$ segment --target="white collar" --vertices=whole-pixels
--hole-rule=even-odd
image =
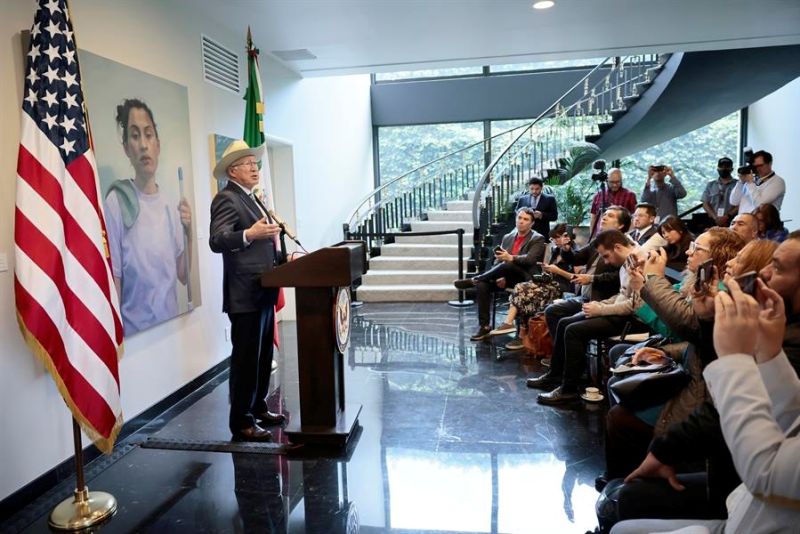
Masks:
[[[234,180],[229,179],[229,182],[234,184],[244,191],[248,196],[252,195],[253,193],[252,189],[248,189]]]

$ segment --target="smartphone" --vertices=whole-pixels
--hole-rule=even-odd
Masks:
[[[503,251],[502,247],[500,246],[496,246],[494,249],[494,254],[497,254]]]
[[[655,165],[654,164],[653,169],[655,172],[662,172],[665,170],[666,166],[664,165]]]
[[[637,259],[634,254],[630,254],[626,259],[626,267],[632,270],[637,268],[638,263]]]
[[[709,259],[700,264],[696,273],[695,286],[695,292],[699,293],[706,290],[713,276],[713,260]]]
[[[757,286],[756,281],[759,275],[754,271],[750,271],[734,278],[737,282],[743,292],[751,296],[755,297],[756,288]]]

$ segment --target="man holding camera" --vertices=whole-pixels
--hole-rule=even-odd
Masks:
[[[771,203],[780,211],[785,192],[785,180],[772,170],[772,155],[764,150],[760,150],[752,155],[752,163],[739,168],[739,181],[732,190],[730,200],[731,204],[739,207],[739,213],[751,213],[761,205]]]
[[[513,288],[515,284],[530,280],[531,275],[541,273],[539,265],[543,260],[546,246],[545,237],[532,229],[534,221],[534,210],[529,207],[523,207],[518,210],[516,217],[516,229],[502,237],[501,245],[494,249],[495,260],[492,268],[472,278],[457,280],[453,283],[457,289],[475,288],[478,308],[479,330],[469,339],[478,341],[488,338],[491,331],[489,316],[489,310],[492,293],[498,289]]]
[[[687,193],[685,189],[675,175],[671,166],[660,164],[658,165],[651,165],[648,169],[648,174],[641,197],[641,202],[651,204],[656,206],[657,215],[656,222],[660,222],[668,215],[678,216],[677,204],[677,200],[685,197]],[[670,179],[669,183],[664,180],[668,175]]]
[[[736,205],[732,205],[731,200],[731,194],[738,181],[732,177],[733,161],[727,157],[723,157],[718,160],[717,170],[719,178],[708,182],[701,198],[703,205],[705,211],[709,217],[717,226],[726,227],[730,224],[738,209]]]

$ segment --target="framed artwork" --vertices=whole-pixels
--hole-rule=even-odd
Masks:
[[[200,282],[195,239],[195,205],[190,134],[188,92],[186,87],[85,51],[79,51],[84,91],[92,131],[115,282],[119,293],[125,335],[129,336],[189,311],[201,304]]]
[[[213,175],[213,170],[217,163],[222,157],[225,150],[235,139],[219,134],[214,133],[209,135],[209,149],[210,161],[209,174],[211,182],[211,198],[213,199],[217,192],[225,188],[227,184],[227,179],[221,180],[216,179]]]

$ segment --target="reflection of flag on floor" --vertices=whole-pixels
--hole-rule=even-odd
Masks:
[[[90,438],[105,452],[110,452],[122,422],[117,361],[122,348],[122,327],[117,296],[112,277],[95,163],[88,133],[75,44],[72,27],[64,0],[41,0],[32,28],[21,117],[21,137],[18,156],[15,222],[15,293],[18,321],[26,342],[47,368],[75,418]]]
[[[243,140],[251,147],[259,146],[265,143],[264,126],[263,122],[264,106],[258,59],[259,50],[253,44],[250,30],[248,27],[247,40],[248,74],[248,85],[245,95],[246,104]],[[275,208],[271,181],[268,152],[265,148],[261,169],[262,173],[261,180],[262,186],[265,196],[264,203],[270,211]],[[274,345],[279,348],[279,335],[277,321],[277,313],[286,305],[282,287],[278,295],[278,300],[275,311]]]

